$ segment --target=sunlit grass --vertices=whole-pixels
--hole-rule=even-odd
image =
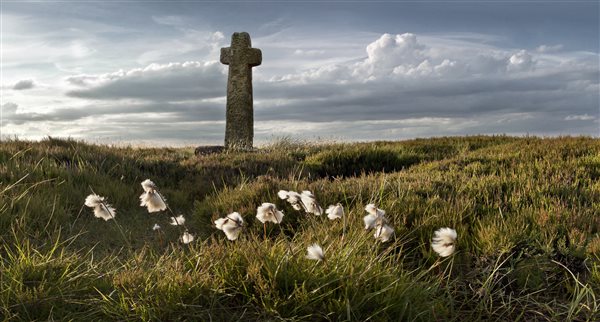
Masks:
[[[197,321],[318,320],[433,321],[437,320],[600,321],[600,140],[588,138],[560,138],[548,139],[474,136],[387,142],[316,145],[284,139],[252,153],[226,153],[195,157],[192,149],[145,149],[91,145],[71,140],[49,139],[36,143],[14,140],[0,143],[0,319],[5,320],[94,320]],[[325,215],[308,214],[278,196],[279,191],[312,191],[317,206],[341,205],[342,217],[332,221]],[[160,194],[166,198],[170,210],[150,213],[140,205],[141,182],[148,178],[160,179]],[[385,219],[395,232],[385,243],[376,240],[363,221],[368,203],[385,210]],[[118,209],[117,223],[97,219],[83,203],[91,188]],[[430,247],[435,230],[451,226],[457,234],[452,255],[442,258]],[[258,205],[272,203],[285,214],[280,223],[264,225],[256,218]],[[215,221],[237,211],[244,223],[236,226],[234,241],[215,227]],[[186,227],[195,238],[189,244],[181,244],[182,226],[171,221],[184,213]],[[316,243],[322,248],[322,260],[307,259],[307,248]]]

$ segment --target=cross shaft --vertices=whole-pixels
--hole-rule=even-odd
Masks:
[[[221,54],[220,59],[221,63],[229,66],[227,90],[226,121],[225,146],[228,149],[234,149],[247,150],[252,149],[253,141],[253,105],[252,82],[252,73],[251,68],[260,65],[262,61],[262,54],[260,50],[255,48],[251,48],[251,43],[249,34],[245,32],[239,33],[235,32],[232,37],[231,47],[221,48]]]

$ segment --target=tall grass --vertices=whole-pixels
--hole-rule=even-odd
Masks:
[[[482,320],[553,321],[559,320],[600,321],[600,140],[585,137],[549,139],[475,136],[386,142],[317,145],[282,141],[254,152],[221,153],[197,158],[191,149],[144,149],[90,145],[76,141],[49,138],[41,142],[11,141],[0,143],[0,317],[4,320],[141,320],[145,321],[188,320],[393,321]],[[189,245],[178,244],[179,228],[168,225],[168,216],[148,213],[139,206],[140,182],[149,177],[159,185],[172,210],[187,217],[186,225],[198,238]],[[275,195],[279,189],[313,191],[322,207],[340,202],[345,208],[345,223],[298,212]],[[367,202],[384,209],[397,234],[390,243],[376,242],[371,232],[365,231],[362,220]],[[114,225],[97,219],[82,204],[91,187],[117,208],[124,238]],[[454,227],[458,233],[457,254],[440,260],[429,246],[433,232],[440,227]],[[211,222],[235,210],[241,214],[247,224],[239,239],[231,243]],[[269,225],[265,239],[262,225],[255,219],[256,207],[263,202],[274,202],[286,215],[281,225]],[[305,258],[306,247],[314,243],[322,245],[327,260],[318,263]],[[151,229],[156,222],[163,228],[158,232]]]

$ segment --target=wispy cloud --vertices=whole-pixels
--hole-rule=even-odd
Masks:
[[[565,117],[565,120],[568,121],[587,121],[596,119],[596,117],[586,114],[582,114],[584,115],[569,115]]]

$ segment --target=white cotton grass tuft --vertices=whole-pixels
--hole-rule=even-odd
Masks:
[[[277,194],[280,199],[285,200],[288,198],[289,191],[283,190],[279,190]]]
[[[315,215],[319,216],[321,215],[323,211],[316,201],[316,199],[312,192],[306,190],[301,193],[301,199],[302,203],[305,207],[306,212],[308,213],[312,213]]]
[[[85,201],[85,205],[93,209],[95,217],[103,219],[107,221],[115,218],[116,213],[116,209],[111,206],[104,201],[104,197],[99,196],[95,194],[91,194],[86,197]]]
[[[155,191],[157,187],[155,183],[149,179],[145,179],[141,184],[145,192],[153,192]]]
[[[187,231],[186,230],[180,238],[180,241],[185,244],[189,244],[191,242],[195,239],[194,235],[191,234]]]
[[[283,200],[287,200],[291,205],[294,209],[299,211],[303,209],[303,207],[306,211],[306,208],[302,202],[301,198],[301,194],[297,193],[298,192],[292,191],[280,190],[278,193],[278,197]]]
[[[439,256],[443,257],[447,257],[453,254],[456,248],[455,244],[457,237],[457,233],[454,229],[445,227],[447,228],[441,228],[434,232],[434,236],[431,244],[432,248]]]
[[[315,243],[308,247],[307,248],[307,253],[306,258],[309,259],[313,260],[322,261],[325,259],[324,253],[322,249],[322,247]]]
[[[336,205],[330,205],[326,211],[324,212],[326,212],[329,219],[332,220],[338,219],[343,217],[344,213],[343,206],[339,203]]]
[[[217,229],[222,230],[225,234],[228,239],[232,241],[238,239],[239,235],[243,228],[243,224],[244,222],[242,217],[238,212],[234,212],[223,218],[219,218],[214,222]]]
[[[149,213],[161,211],[165,210],[167,208],[163,198],[159,194],[158,192],[154,191],[152,192],[145,192],[139,197],[140,201],[140,206],[146,207]]]
[[[375,227],[376,225],[386,223],[387,219],[383,216],[385,216],[385,211],[381,209],[379,209],[373,204],[368,204],[365,208],[365,209],[368,213],[368,215],[363,218],[363,220],[365,224],[365,229],[371,229]]]
[[[214,221],[215,227],[219,230],[223,230],[223,225],[228,222],[228,219],[226,218],[220,218]]]
[[[375,231],[374,235],[375,239],[376,239],[382,242],[388,242],[394,234],[394,230],[391,226],[382,223],[375,226]]]
[[[385,217],[385,211],[381,209],[377,208],[376,204],[368,204],[365,208],[368,214],[363,219],[365,226],[365,230],[374,229],[375,230],[374,235],[375,239],[383,242],[387,242],[391,239],[394,234],[394,230],[392,226],[388,225],[388,221]]]
[[[180,215],[176,217],[170,217],[171,220],[170,225],[176,226],[180,226],[185,224],[185,218],[182,216],[184,215]]]
[[[104,199],[104,198],[99,196],[95,194],[91,194],[87,196],[85,200],[85,205],[88,207],[95,207],[101,205]]]
[[[226,218],[220,218],[214,221],[214,223],[216,228],[220,230],[223,230],[223,225],[229,220]]]
[[[222,228],[224,228],[223,231],[225,234],[228,240],[229,240],[233,241],[237,239],[242,230],[242,226],[233,226],[227,225]]]
[[[96,207],[94,207],[94,215],[95,217],[104,219],[106,221],[110,220],[115,218],[116,212],[115,208],[111,207],[110,205],[106,204],[107,205],[103,205]]]
[[[153,231],[156,231],[161,229],[161,227],[157,224],[155,223],[153,227],[152,228]]]
[[[278,224],[280,224],[284,216],[284,214],[276,208],[276,205],[271,203],[264,203],[257,208],[257,213],[256,217],[261,223],[272,222]]]
[[[140,201],[140,206],[146,207],[149,213],[161,211],[165,210],[167,208],[164,197],[158,192],[156,184],[149,179],[147,179],[141,183],[144,190],[144,193],[139,197]]]
[[[366,210],[369,214],[379,216],[383,216],[385,215],[385,211],[381,209],[377,208],[375,204],[371,203],[372,204],[368,204],[365,208],[365,212]]]

